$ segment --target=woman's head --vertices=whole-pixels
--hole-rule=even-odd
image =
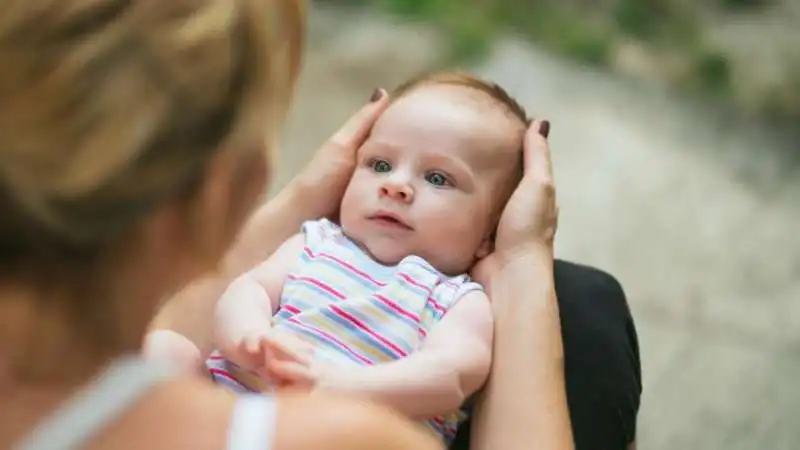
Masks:
[[[104,294],[114,294],[121,280],[149,283],[154,297],[216,263],[264,187],[268,157],[263,146],[272,142],[287,106],[298,69],[304,10],[299,0],[12,0],[5,2],[0,17],[0,277],[3,283],[28,280],[28,287],[56,286],[62,292],[89,287],[83,295],[42,296],[40,308],[68,313],[100,311],[110,307]],[[141,279],[132,266],[160,262],[170,267],[152,267],[152,279]]]

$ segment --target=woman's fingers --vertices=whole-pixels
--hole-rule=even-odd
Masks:
[[[549,131],[549,122],[537,120],[532,123],[525,135],[523,160],[524,174],[519,185],[512,195],[501,216],[495,242],[495,252],[504,252],[513,248],[533,243],[538,244],[544,243],[546,247],[551,247],[557,226],[558,210],[555,187],[553,180],[552,167],[548,143],[545,136]]]
[[[324,146],[329,148],[322,148],[322,152],[332,151],[348,153],[356,151],[361,145],[367,137],[372,127],[380,115],[389,103],[389,97],[385,90],[381,89],[376,89],[371,98],[368,104],[364,106],[349,119],[329,140]]]
[[[524,173],[526,177],[531,177],[545,183],[553,183],[552,162],[547,137],[549,134],[550,125],[548,121],[544,120],[535,120],[529,127],[525,135],[524,148]]]
[[[369,135],[372,127],[389,104],[389,97],[384,90],[377,90],[376,100],[365,105],[348,120],[314,155],[311,161],[293,180],[294,190],[303,199],[298,206],[302,208],[297,214],[310,218],[333,217],[337,214],[338,206],[355,168],[357,152]]]

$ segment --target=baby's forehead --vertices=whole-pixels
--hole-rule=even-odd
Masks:
[[[456,105],[464,108],[468,108],[478,114],[495,116],[514,122],[521,122],[520,118],[515,116],[507,105],[484,90],[462,85],[431,83],[424,83],[404,93],[393,102],[396,104],[410,102],[439,102]]]
[[[424,139],[426,144],[453,147],[453,151],[463,152],[476,159],[479,165],[493,166],[492,162],[499,158],[505,159],[505,155],[516,158],[519,154],[525,129],[524,122],[499,101],[485,92],[464,86],[431,84],[418,87],[396,99],[380,119],[374,131],[379,133],[406,134],[409,139],[415,138]]]

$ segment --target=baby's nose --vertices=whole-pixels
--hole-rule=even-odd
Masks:
[[[399,202],[410,203],[413,199],[413,190],[408,183],[397,180],[387,179],[382,184],[379,192],[382,197],[388,197]]]

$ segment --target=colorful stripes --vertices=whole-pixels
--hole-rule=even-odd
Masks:
[[[466,275],[447,279],[421,258],[410,256],[394,267],[386,267],[375,262],[344,236],[339,228],[326,220],[305,223],[306,245],[300,257],[299,268],[289,275],[283,289],[280,307],[273,319],[273,327],[287,331],[315,345],[319,356],[343,363],[370,365],[404,358],[418,349],[422,341],[458,298],[466,285],[472,284]],[[437,418],[426,422],[430,428],[447,440],[453,437],[462,416],[460,412],[449,416]],[[209,361],[212,378],[228,384],[232,375],[219,365],[225,361]]]

